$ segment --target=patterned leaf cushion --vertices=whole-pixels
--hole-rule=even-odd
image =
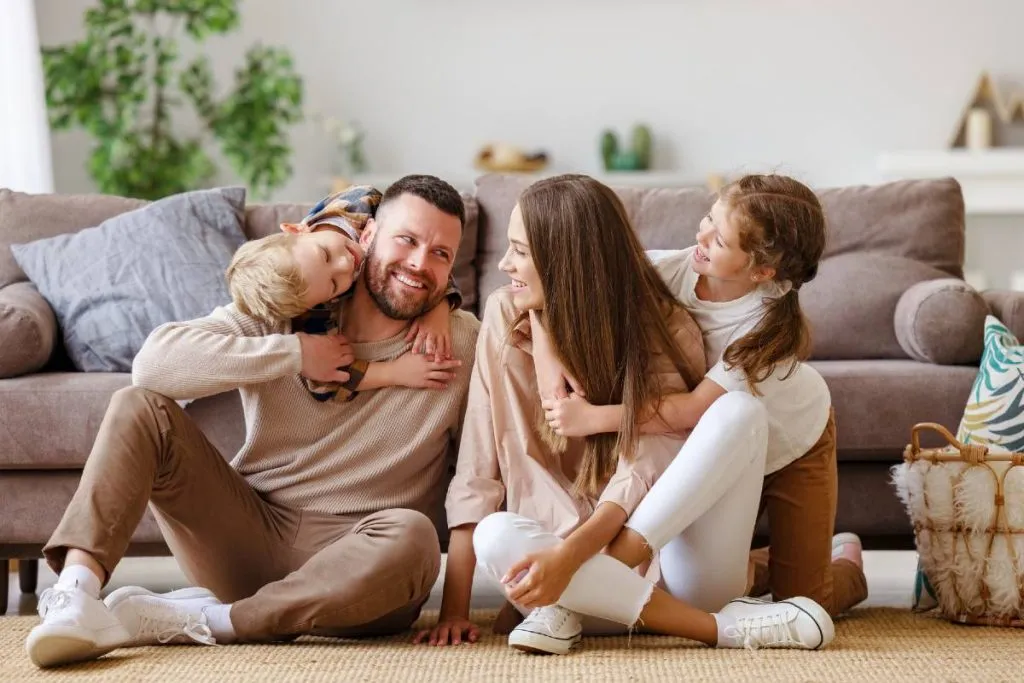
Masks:
[[[963,443],[987,446],[990,452],[1024,452],[1024,347],[998,318],[989,315],[985,318],[984,335],[984,348],[978,373],[969,396],[956,438]],[[935,592],[919,561],[915,581],[912,606],[915,611],[927,611],[939,605]]]
[[[987,446],[991,452],[1024,452],[1024,347],[1002,322],[990,315],[985,318],[984,349],[978,374],[972,388],[956,438],[961,442]]]

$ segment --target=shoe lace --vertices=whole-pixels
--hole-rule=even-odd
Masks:
[[[541,626],[553,635],[562,628],[569,614],[567,610],[554,606],[535,608],[530,614],[529,621],[533,624]]]
[[[184,636],[198,643],[208,645],[215,645],[216,641],[209,626],[192,614],[184,614],[176,610],[172,609],[168,611],[155,611],[148,614],[140,615],[139,635],[144,638],[154,638],[163,645],[180,636]]]
[[[744,647],[748,649],[754,649],[764,646],[800,645],[799,641],[793,637],[789,621],[784,613],[775,613],[773,614],[738,618],[735,626],[726,629],[726,634],[733,638],[741,639]]]
[[[71,603],[73,589],[59,586],[54,586],[45,590],[41,593],[37,607],[38,615],[45,618],[48,613],[52,611],[58,611],[68,607]]]

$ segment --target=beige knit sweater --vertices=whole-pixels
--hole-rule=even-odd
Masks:
[[[451,385],[440,391],[391,387],[361,392],[351,402],[316,402],[300,379],[301,353],[298,337],[290,333],[290,322],[273,327],[240,313],[231,305],[216,309],[210,316],[190,321],[165,324],[152,332],[133,363],[133,384],[178,400],[195,399],[239,388],[246,425],[246,441],[231,463],[253,487],[273,502],[294,508],[334,514],[363,514],[390,508],[405,507],[427,512],[444,493],[442,480],[449,448],[458,443],[479,324],[475,317],[463,311],[452,312],[451,325],[454,356],[464,361]],[[356,357],[370,361],[392,360],[410,348],[403,334],[383,341],[352,344]]]

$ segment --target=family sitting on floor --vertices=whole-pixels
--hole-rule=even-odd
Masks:
[[[439,621],[412,638],[436,646],[477,641],[480,629],[469,619],[473,576],[477,564],[508,596],[494,629],[509,634],[509,645],[528,652],[566,654],[585,635],[640,631],[686,637],[720,648],[824,648],[835,635],[831,618],[867,598],[859,540],[852,534],[833,535],[837,490],[835,422],[828,388],[806,360],[811,344],[797,290],[815,276],[825,243],[825,218],[813,191],[781,175],[747,176],[724,188],[700,226],[695,247],[673,252],[645,252],[616,193],[588,176],[566,175],[537,181],[520,196],[507,227],[509,246],[501,265],[511,284],[490,296],[480,319],[464,311],[451,274],[465,219],[463,201],[454,187],[432,176],[406,176],[381,193],[361,186],[323,200],[302,222],[240,248],[226,274],[233,302],[200,319],[166,324],[154,330],[133,362],[132,386],[114,394],[75,495],[43,553],[59,580],[39,598],[40,622],[27,637],[28,657],[41,668],[94,659],[116,648],[186,642],[217,644],[286,640],[306,634],[352,637],[399,633],[412,627],[441,572],[440,544],[430,513],[445,482],[449,447],[458,446],[458,466],[445,500],[450,538]],[[136,586],[99,596],[149,504],[191,587],[161,595]],[[178,403],[239,389],[247,432],[243,448],[227,463]],[[755,523],[763,510],[770,521],[770,547],[749,551]]]

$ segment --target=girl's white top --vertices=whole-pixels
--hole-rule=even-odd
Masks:
[[[766,283],[741,298],[725,302],[712,302],[699,299],[695,290],[699,275],[693,268],[694,246],[681,251],[647,251],[648,255],[673,293],[690,313],[702,331],[708,371],[706,376],[727,391],[743,391],[751,393],[744,371],[738,367],[726,367],[722,357],[729,344],[750,332],[767,312],[766,301],[784,295],[790,286],[772,282]],[[779,470],[807,453],[822,435],[830,415],[831,399],[827,385],[819,373],[806,363],[798,362],[794,370],[791,360],[776,366],[774,372],[756,385],[769,418],[769,438],[765,475]]]

